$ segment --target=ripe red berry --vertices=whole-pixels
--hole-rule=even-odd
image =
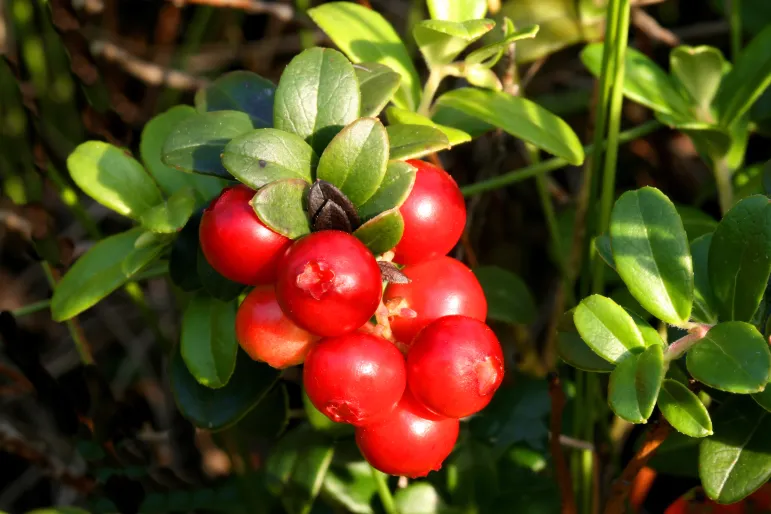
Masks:
[[[407,354],[407,367],[409,388],[419,402],[439,415],[457,418],[466,417],[481,410],[489,403],[502,381],[504,373],[502,349],[493,331],[481,321],[464,316],[448,316],[434,321],[423,329],[415,339]]]
[[[304,237],[294,243],[285,254],[278,267],[276,290],[278,301],[286,315],[301,327],[315,334],[326,337],[337,336],[356,330],[369,320],[379,305],[382,286],[380,269],[372,253],[354,236],[341,231],[325,230]]]
[[[443,461],[449,456],[457,439],[459,431],[459,420],[439,417],[428,411],[416,401],[412,395],[407,391],[393,412],[384,421],[356,429],[356,441],[364,457],[373,467],[387,474],[406,476],[413,478],[425,476],[431,471],[439,470]]]
[[[404,232],[400,241],[394,249],[395,255],[394,261],[401,264],[414,264],[427,261],[446,254],[456,245],[462,234],[466,221],[466,208],[462,194],[453,178],[442,169],[425,162],[417,160],[406,161],[417,168],[415,184],[407,199],[399,209],[404,221]]]
[[[460,314],[484,321],[487,314],[487,302],[481,286],[472,271],[458,260],[444,256],[432,261],[404,267],[402,271],[412,282],[405,284],[389,284],[384,295],[384,302],[392,311],[391,328],[396,339],[406,344],[410,343],[421,329],[434,320],[449,315]]]
[[[278,304],[273,286],[261,286],[252,290],[240,305],[237,313],[235,326],[237,339],[242,348],[255,360],[265,362],[274,368],[281,369],[302,363],[312,345],[319,338],[299,327],[286,317]]]
[[[359,332],[354,332],[341,336],[324,339],[312,348],[306,359],[303,374],[303,381],[306,393],[314,406],[332,420],[360,426],[379,420],[390,414],[401,398],[406,388],[406,374],[404,356],[392,343],[382,338]]]
[[[233,281],[249,285],[269,284],[275,280],[276,267],[280,257],[291,244],[292,240],[273,231],[264,225],[257,216],[249,203],[256,192],[241,183],[227,188],[204,209],[199,230],[200,245],[204,255],[213,268],[223,276]]]

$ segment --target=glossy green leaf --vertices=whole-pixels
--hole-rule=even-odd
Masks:
[[[675,86],[670,76],[649,58],[639,51],[632,48],[627,48],[625,53],[624,94],[627,98],[646,106],[657,112],[688,117],[690,110],[688,101]],[[593,75],[600,77],[604,43],[593,43],[586,46],[581,53],[581,60]]]
[[[242,350],[238,349],[235,369],[226,386],[214,389],[201,385],[187,368],[178,345],[171,358],[168,372],[171,389],[177,406],[181,414],[197,427],[214,431],[221,430],[235,424],[257,405],[267,394],[279,378],[279,372],[266,364],[254,361]]]
[[[575,326],[582,338],[594,352],[609,362],[617,364],[632,354],[641,352],[646,346],[639,329],[628,313],[620,306],[608,298],[598,295],[593,295],[581,301],[574,311],[574,320]]]
[[[701,341],[689,350],[686,359],[687,369],[695,379],[715,389],[738,394],[748,394],[762,391],[768,382],[771,374],[771,352],[769,352],[768,344],[754,326],[743,322],[732,321],[719,324],[712,328]]]
[[[607,373],[611,372],[615,366],[597,355],[583,340],[575,327],[573,319],[573,311],[571,310],[563,314],[557,330],[557,350],[560,357],[564,361],[574,367],[585,371]]]
[[[431,117],[432,121],[440,127],[449,127],[467,134],[472,138],[476,138],[488,132],[495,130],[495,126],[485,122],[478,118],[458,109],[443,105],[440,101],[441,97],[433,104]]]
[[[392,209],[382,213],[363,224],[352,234],[368,247],[373,254],[379,255],[391,249],[398,243],[402,236],[404,229],[404,221],[398,209]]]
[[[156,184],[144,169],[141,164],[123,150],[110,144],[99,141],[86,141],[78,146],[68,157],[67,166],[73,180],[84,192],[101,204],[125,216],[137,219],[145,212],[162,201],[162,195]]]
[[[709,497],[718,502],[726,504],[737,502],[755,491],[771,477],[771,414],[757,406],[750,398],[732,397],[715,413],[714,435],[701,442],[699,454],[699,474],[704,490]]]
[[[730,72],[724,77],[714,100],[714,104],[720,124],[725,127],[729,127],[741,116],[748,111],[755,101],[771,83],[771,54],[768,50],[771,46],[771,26],[766,28],[755,37],[742,51],[734,63]]]
[[[763,391],[758,393],[754,393],[751,395],[754,401],[764,409],[769,412],[771,412],[771,388],[767,384],[766,387]]]
[[[382,64],[374,63],[362,63],[358,64],[353,64],[359,84],[361,98],[360,115],[361,117],[377,116],[391,99],[399,88],[401,81],[401,76],[390,68]]]
[[[414,481],[405,488],[397,490],[394,496],[395,503],[397,510],[400,514],[441,514],[447,510],[443,500],[435,488],[430,482],[424,481]]]
[[[195,192],[192,187],[188,186],[179,189],[166,200],[143,213],[140,218],[143,227],[151,231],[161,233],[174,233],[180,230],[191,216],[195,208],[196,200]]]
[[[427,0],[427,5],[431,18],[435,20],[445,20],[457,22],[463,22],[469,20],[478,20],[485,16],[487,9],[487,0]]]
[[[357,206],[363,204],[375,194],[385,174],[389,156],[389,138],[385,128],[377,118],[360,118],[341,130],[329,144],[320,157],[317,172],[317,179],[324,180],[335,185]]]
[[[658,398],[658,406],[666,420],[679,432],[691,437],[699,438],[712,435],[712,421],[706,408],[699,398],[684,385],[675,380],[667,379],[663,381]]]
[[[537,104],[521,97],[513,96],[500,92],[482,90],[470,88],[461,88],[446,93],[437,99],[437,105],[452,108],[502,129],[513,136],[524,140],[575,165],[581,164],[584,159],[583,148],[577,136],[566,122]],[[438,123],[446,123],[437,119]]]
[[[257,406],[238,422],[237,427],[240,432],[249,434],[250,439],[257,439],[273,441],[285,432],[289,421],[289,395],[285,384],[279,381],[265,396]]]
[[[385,174],[377,191],[365,202],[358,207],[358,213],[361,219],[365,221],[387,210],[400,207],[409,195],[414,185],[417,171],[415,167],[403,161],[390,161],[387,166]]]
[[[717,304],[718,312],[722,320],[749,321],[755,313],[764,293],[771,270],[771,208],[768,197],[756,195],[744,199],[734,206],[723,218],[714,233],[709,252],[709,279]]]
[[[494,28],[495,22],[489,19],[475,19],[462,22],[432,19],[420,22],[413,28],[413,35],[424,58],[430,68],[446,65],[453,61],[466,47]]]
[[[516,274],[503,268],[495,266],[477,266],[473,271],[484,291],[488,306],[488,319],[514,324],[528,324],[534,321],[536,314],[535,302],[529,289],[523,280]]]
[[[310,221],[306,212],[306,198],[309,184],[301,179],[283,179],[269,184],[258,191],[253,198],[250,203],[260,220],[273,230],[291,239],[295,239],[310,232]]]
[[[351,61],[358,63],[365,62],[376,62],[387,66],[402,76],[400,88],[393,100],[398,107],[413,110],[417,107],[420,94],[420,82],[417,72],[407,49],[390,23],[377,12],[352,2],[329,2],[308,10],[308,14]]]
[[[400,160],[418,158],[450,147],[448,137],[437,128],[426,125],[408,125],[398,124],[396,125],[388,125],[387,130],[388,138],[390,142],[390,158]]]
[[[230,175],[221,163],[221,153],[229,141],[254,129],[253,122],[246,113],[235,111],[218,111],[214,112],[200,113],[189,116],[176,125],[163,143],[162,158],[163,163],[178,170],[216,176],[229,179]]]
[[[719,49],[708,46],[691,47],[687,46],[679,46],[670,52],[670,68],[673,76],[679,81],[698,107],[704,114],[709,115],[709,108],[721,82],[725,63],[723,56]]]
[[[613,256],[610,237],[606,234],[601,234],[594,239],[594,248],[597,253],[607,265],[613,269],[615,269],[616,264]]]
[[[652,345],[642,353],[633,355],[621,361],[611,373],[608,388],[608,402],[613,412],[621,418],[632,423],[645,423],[650,416],[656,403],[665,372],[662,345]]]
[[[373,498],[377,495],[377,484],[371,467],[362,457],[354,441],[349,439],[348,441],[338,441],[335,447],[335,453],[322,485],[321,495],[325,502],[341,508],[346,512],[358,514],[375,514]]]
[[[501,54],[507,50],[509,46],[517,41],[536,37],[539,30],[539,25],[531,25],[521,29],[512,31],[499,41],[484,46],[470,53],[465,59],[465,64],[485,64],[485,66],[490,66],[490,60],[494,65],[500,57]],[[510,20],[506,20],[510,24]]]
[[[465,143],[472,140],[471,136],[467,133],[461,130],[435,123],[429,118],[416,113],[395,107],[391,107],[386,110],[386,114],[390,125],[404,124],[409,125],[427,125],[438,129],[444,133],[448,140],[450,146]]]
[[[693,305],[692,316],[696,321],[712,325],[716,323],[718,319],[715,300],[710,283],[708,265],[709,252],[713,235],[710,233],[699,237],[691,242],[691,251],[693,264],[694,278],[694,301]]]
[[[189,219],[172,244],[169,259],[169,275],[173,283],[184,291],[192,292],[201,288],[202,284],[198,272],[199,234],[199,229],[202,211],[198,211]]]
[[[681,219],[689,240],[692,241],[703,235],[714,232],[718,223],[712,216],[697,208],[685,205],[674,204]]]
[[[219,274],[209,263],[199,246],[198,251],[196,265],[197,273],[201,284],[204,290],[211,296],[222,301],[229,301],[239,296],[244,290],[246,286],[232,281]]]
[[[223,165],[236,179],[254,189],[258,189],[271,182],[284,179],[302,179],[310,184],[313,170],[317,164],[318,158],[312,148],[300,137],[292,133],[270,128],[264,128],[249,132],[230,141],[223,150],[222,159]]]
[[[155,259],[164,249],[169,240],[156,238],[148,244],[140,248],[137,244],[141,237],[148,235],[146,231],[139,227],[105,238],[97,243],[75,262],[55,288],[51,302],[51,315],[53,320],[59,322],[69,319],[88,309],[126,282],[135,274]]]
[[[272,82],[252,72],[241,70],[237,70],[222,75],[206,87],[199,90],[195,96],[195,106],[201,112],[221,111],[225,110],[240,111],[249,115],[255,128],[271,127],[273,122],[273,106],[276,87]]]
[[[617,271],[634,297],[647,311],[664,321],[677,325],[688,321],[692,307],[694,286],[691,255],[685,230],[673,204],[665,195],[655,188],[645,187],[638,190],[625,192],[616,202],[611,213],[610,230],[611,243]]]
[[[185,119],[196,114],[196,109],[186,105],[177,105],[153,118],[143,127],[140,144],[140,152],[142,160],[147,170],[166,194],[171,195],[183,187],[193,186],[203,200],[207,201],[215,196],[221,191],[225,184],[221,179],[197,174],[183,173],[163,163],[161,159],[164,142],[174,129],[174,127]]]
[[[640,332],[645,346],[647,347],[655,345],[666,346],[658,332],[644,319],[633,311],[625,308],[626,312],[630,316]]]
[[[221,388],[228,383],[235,368],[238,348],[235,332],[235,319],[237,306],[235,301],[223,302],[201,293],[196,293],[190,300],[185,309],[182,319],[180,342],[180,351],[189,371],[201,385],[211,388]]]
[[[481,65],[468,65],[464,67],[464,77],[471,85],[486,89],[501,91],[503,87],[501,82],[497,75],[491,70]]]

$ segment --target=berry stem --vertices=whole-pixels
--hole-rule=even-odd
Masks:
[[[375,480],[377,486],[378,494],[386,514],[399,514],[395,504],[393,496],[388,485],[386,475],[375,469],[374,467],[370,466],[372,474]]]

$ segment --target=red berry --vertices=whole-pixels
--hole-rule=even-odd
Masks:
[[[369,320],[379,305],[382,286],[380,269],[372,253],[354,236],[341,231],[325,230],[304,237],[294,243],[286,253],[278,267],[276,290],[278,301],[287,316],[300,326],[313,333],[326,337],[337,336],[356,330]]]
[[[404,356],[392,343],[382,338],[359,332],[354,332],[341,336],[324,339],[312,348],[304,365],[303,380],[306,393],[315,407],[332,420],[360,426],[379,420],[390,414],[401,398],[406,388],[406,374]]]
[[[255,360],[265,362],[275,368],[281,369],[302,363],[312,345],[319,338],[297,326],[285,316],[278,303],[273,286],[260,286],[250,292],[239,307],[236,318],[236,336],[241,347]]]
[[[400,241],[394,249],[396,262],[403,264],[414,264],[427,261],[446,254],[456,245],[462,234],[466,221],[466,208],[462,194],[453,178],[442,169],[425,162],[417,160],[406,161],[417,168],[415,184],[407,199],[399,209],[404,219],[404,232]]]
[[[457,439],[459,431],[459,420],[439,417],[428,411],[417,402],[407,390],[393,412],[384,421],[356,429],[356,441],[364,457],[373,467],[387,474],[407,476],[413,478],[425,476],[431,471],[439,470],[443,461],[449,456]]]
[[[390,320],[393,333],[397,340],[409,344],[421,329],[434,320],[449,315],[460,314],[484,321],[487,314],[487,302],[481,286],[472,271],[459,261],[449,257],[444,256],[432,261],[404,267],[402,271],[412,282],[405,284],[389,284],[384,295],[384,302],[391,309],[393,316]]]
[[[464,316],[447,316],[431,323],[418,334],[408,352],[407,359],[408,385],[415,398],[432,411],[444,416],[460,418],[476,413],[486,406],[501,383],[504,374],[502,349],[493,331],[481,321]]]
[[[199,232],[200,245],[206,259],[217,272],[233,281],[249,285],[267,284],[274,281],[279,258],[292,243],[290,239],[273,231],[264,225],[257,216],[249,203],[256,192],[241,183],[227,188],[205,208],[201,221]]]

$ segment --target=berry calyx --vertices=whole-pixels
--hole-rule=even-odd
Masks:
[[[306,359],[303,374],[303,381],[306,393],[314,406],[332,420],[360,426],[382,419],[391,413],[401,398],[406,388],[406,373],[404,356],[392,343],[379,337],[361,332],[354,332],[341,336],[323,339],[312,348]]]
[[[411,280],[406,284],[389,283],[385,291],[383,301],[393,314],[389,319],[391,328],[396,339],[409,345],[420,330],[434,320],[444,316],[460,314],[484,321],[487,315],[487,302],[481,286],[472,271],[458,260],[444,256],[429,262],[406,266],[400,271]]]
[[[259,285],[274,282],[278,262],[283,253],[293,243],[290,239],[269,229],[257,216],[249,203],[256,192],[241,183],[224,189],[221,194],[210,203],[203,213],[199,230],[199,238],[202,251],[209,264],[219,273],[230,280],[247,285]]]
[[[286,315],[299,326],[315,334],[326,337],[339,336],[356,330],[368,321],[379,305],[382,287],[380,269],[373,255],[358,239],[344,232],[332,230],[327,230],[313,233],[296,241],[284,255],[278,267],[276,289],[278,301]]]
[[[434,321],[422,330],[415,339],[407,354],[407,368],[409,389],[419,401],[430,410],[440,415],[456,418],[466,417],[479,411],[487,405],[502,382],[504,373],[502,349],[493,331],[483,322],[464,316],[447,316]]]
[[[395,409],[384,421],[356,428],[356,442],[365,459],[375,468],[387,474],[405,476],[412,478],[425,476],[431,471],[439,470],[443,461],[449,456],[457,439],[459,431],[459,423],[457,419],[439,417],[428,411],[407,391]]]
[[[278,304],[273,286],[260,286],[251,291],[238,308],[235,327],[237,339],[240,345],[254,360],[264,362],[277,369],[281,369],[302,363],[311,347],[318,338],[299,327],[286,317]]]
[[[425,162],[417,160],[409,160],[408,163],[417,168],[416,179],[412,190],[399,210],[404,220],[404,230],[401,240],[393,250],[395,254],[394,261],[401,264],[415,264],[427,261],[446,254],[456,245],[462,234],[466,221],[466,207],[461,191],[452,177],[442,169]]]

